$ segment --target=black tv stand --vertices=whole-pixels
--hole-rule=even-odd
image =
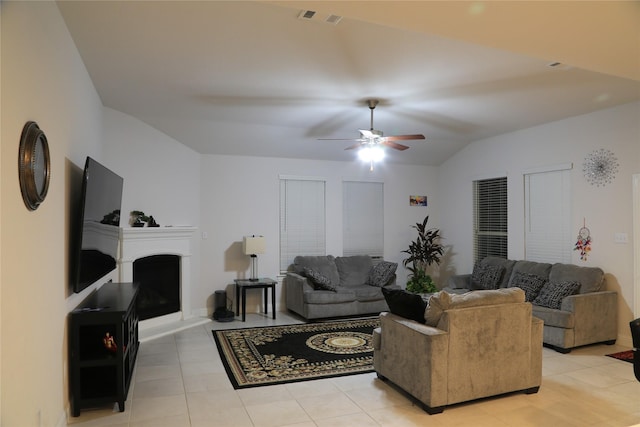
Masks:
[[[94,407],[103,403],[117,402],[123,413],[139,346],[138,335],[138,316],[136,310],[136,299],[138,292],[138,285],[133,283],[113,283],[109,282],[93,292],[74,310],[69,315],[69,361],[71,414],[75,417],[79,416],[81,408]],[[104,343],[107,337],[113,338],[112,346]]]

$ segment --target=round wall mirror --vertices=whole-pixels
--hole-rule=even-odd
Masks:
[[[30,210],[35,210],[44,200],[47,194],[50,178],[50,160],[49,149],[47,139],[44,133],[39,127],[36,122],[30,121],[25,124],[23,129],[20,141],[19,154],[19,179],[22,196],[26,206]]]

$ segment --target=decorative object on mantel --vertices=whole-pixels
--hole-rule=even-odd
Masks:
[[[146,222],[148,227],[157,227],[161,226],[154,220],[153,216],[148,216],[143,213],[145,212],[135,210],[130,213],[131,218],[130,223],[132,227],[144,227]]]
[[[261,254],[265,253],[266,244],[263,236],[251,235],[253,236],[244,236],[243,241],[243,254],[251,256],[251,281],[258,281],[257,266],[257,254]]]
[[[401,252],[409,254],[409,257],[403,260],[403,264],[411,273],[406,284],[406,290],[415,293],[433,293],[438,291],[432,279],[426,270],[432,263],[439,264],[444,251],[443,247],[439,242],[441,238],[439,234],[439,230],[434,228],[430,229],[426,228],[429,218],[428,214],[423,221],[412,226],[418,231],[418,236],[416,240],[410,243],[409,248]]]
[[[605,149],[597,149],[586,156],[583,165],[583,172],[586,180],[592,185],[600,187],[611,183],[614,179],[618,171],[619,165],[616,157],[612,151]]]
[[[580,250],[580,259],[586,262],[588,254],[591,250],[591,243],[590,230],[586,226],[586,222],[583,218],[583,227],[579,230],[576,244],[575,245],[574,250]]]
[[[36,210],[40,204],[44,201],[48,191],[50,179],[50,156],[47,138],[44,133],[34,121],[28,121],[24,126],[22,132],[19,145],[19,150],[18,167],[20,188],[25,205],[31,211]]]

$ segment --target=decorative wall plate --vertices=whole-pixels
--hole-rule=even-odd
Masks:
[[[604,186],[611,183],[615,177],[618,170],[619,165],[614,153],[606,149],[599,149],[592,152],[586,156],[583,165],[583,172],[586,179],[591,185],[600,186]]]
[[[18,166],[19,170],[19,179],[22,196],[25,204],[29,210],[35,210],[44,200],[47,194],[50,180],[50,160],[49,149],[47,139],[44,133],[34,121],[29,121],[24,125],[20,140]]]

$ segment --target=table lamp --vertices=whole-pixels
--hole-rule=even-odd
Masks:
[[[258,281],[257,272],[257,254],[261,254],[265,253],[265,249],[266,245],[265,240],[263,236],[257,236],[254,235],[250,236],[243,236],[243,254],[251,256],[251,281]]]

